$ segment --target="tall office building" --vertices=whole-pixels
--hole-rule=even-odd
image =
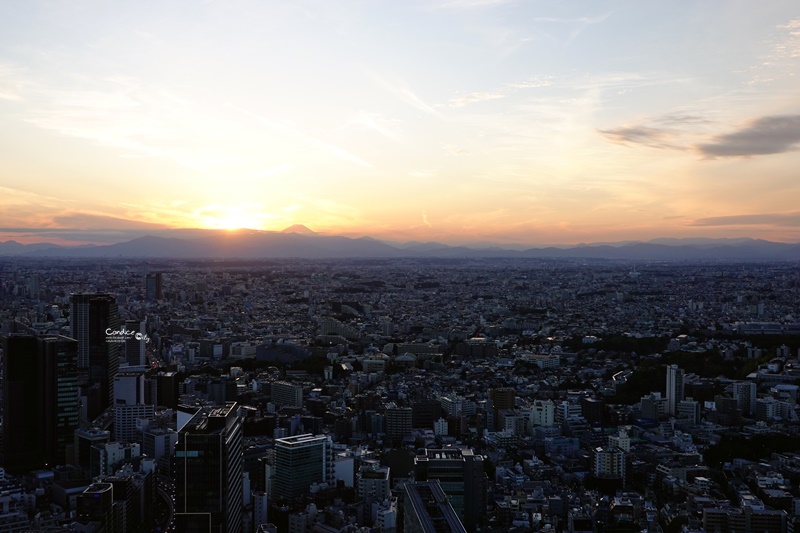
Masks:
[[[145,339],[146,331],[146,320],[126,320],[124,323],[124,330],[134,333],[128,335],[123,345],[125,353],[120,356],[122,360],[131,366],[144,366],[146,363],[146,343]],[[136,334],[139,334],[139,339]]]
[[[458,516],[469,531],[474,531],[485,513],[487,498],[487,484],[484,472],[483,456],[475,455],[471,449],[428,449],[425,456],[419,456],[415,458],[414,471],[414,480],[419,481],[438,480]]]
[[[120,372],[114,378],[114,439],[121,442],[131,442],[137,439],[137,420],[142,419],[152,419],[154,415],[154,405],[145,404],[145,375],[140,372]]]
[[[624,451],[617,447],[598,447],[594,449],[593,458],[592,472],[596,478],[621,480],[624,482],[626,475],[626,455]]]
[[[535,400],[530,410],[529,423],[532,433],[535,426],[552,426],[555,422],[555,405],[552,400]]]
[[[114,488],[112,483],[93,483],[82,493],[77,497],[77,505],[76,522],[84,526],[87,526],[92,523],[97,524],[97,528],[92,531],[111,532],[116,530],[117,520],[115,520],[117,512],[117,506],[114,497]]]
[[[243,533],[243,463],[242,454],[243,424],[236,402],[231,402],[224,407],[200,410],[180,429],[174,457],[175,482],[176,486],[175,513],[177,532]]]
[[[107,333],[121,330],[118,306],[115,297],[104,293],[92,293],[88,294],[71,294],[71,313],[70,322],[72,337],[78,341],[78,366],[81,371],[86,372],[89,384],[98,384],[100,388],[100,409],[102,410],[113,404],[113,381],[119,366],[119,355],[124,342],[113,342],[114,338]]]
[[[163,299],[162,286],[162,273],[158,272],[154,273],[147,273],[145,281],[145,287],[146,299],[151,301]]]
[[[357,494],[358,498],[363,499],[370,497],[374,501],[382,501],[391,496],[390,473],[390,468],[386,466],[382,466],[378,462],[373,460],[362,464],[358,474],[357,489]]]
[[[332,483],[334,479],[334,460],[331,437],[324,435],[318,435],[304,434],[296,436],[276,439],[274,447],[275,453],[275,477],[273,483],[273,492],[276,498],[283,498],[292,499],[309,491],[309,487],[315,483]]]
[[[398,444],[406,437],[411,435],[412,429],[412,408],[408,407],[391,407],[386,409],[385,416],[385,426],[387,438]]]
[[[3,415],[2,436],[0,440],[0,456],[5,467],[10,473],[21,473],[47,465],[66,464],[67,454],[71,454],[74,431],[78,428],[79,416],[77,358],[77,341],[61,336],[40,336],[21,334],[12,334],[2,338],[3,353]]]
[[[441,403],[437,400],[421,400],[412,402],[412,428],[424,428],[429,429],[433,428],[434,422],[440,418],[442,410]]]
[[[668,411],[671,416],[677,416],[677,411],[678,403],[684,399],[684,370],[675,365],[667,365],[666,388],[666,395],[668,406]]]
[[[677,418],[691,424],[697,424],[701,422],[701,411],[700,402],[696,401],[691,398],[687,398],[677,403]]]
[[[514,409],[516,393],[515,389],[507,387],[497,388],[489,389],[488,393],[489,399],[493,400],[494,407],[496,411],[507,409]]]
[[[516,391],[512,388],[506,387],[502,388],[493,388],[488,390],[488,398],[491,402],[492,408],[492,424],[486,426],[490,429],[498,431],[502,431],[501,420],[501,411],[513,410],[515,406]]]
[[[752,416],[756,411],[757,389],[756,383],[752,382],[736,382],[733,387],[733,396],[736,400],[738,408],[744,413]]]
[[[271,390],[272,402],[279,407],[283,406],[298,407],[302,407],[302,387],[288,382],[277,381],[271,384]]]
[[[100,445],[108,443],[111,438],[110,432],[94,428],[88,429],[79,429],[74,432],[74,447],[73,464],[81,468],[87,477],[91,469],[92,454],[92,450],[95,445]]]
[[[175,409],[178,407],[179,387],[177,373],[173,371],[160,371],[159,373],[146,379],[146,397],[148,393],[147,390],[148,385],[150,390],[148,403],[152,403],[157,406],[161,406]]]

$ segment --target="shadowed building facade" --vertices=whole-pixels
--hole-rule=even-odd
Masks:
[[[199,411],[181,428],[175,450],[174,463],[176,492],[175,507],[176,530],[180,532],[243,533],[243,464],[242,455],[243,423],[236,403],[232,402],[223,407]]]
[[[119,367],[119,357],[124,345],[124,340],[120,342],[110,342],[111,338],[106,331],[118,331],[122,329],[119,317],[119,309],[115,298],[109,294],[103,293],[71,294],[71,309],[70,324],[72,337],[78,341],[78,367],[90,384],[97,384],[100,389],[100,401],[99,410],[101,411],[113,404],[113,383]]]
[[[275,498],[282,498],[291,499],[309,492],[309,487],[315,483],[333,482],[334,476],[333,452],[331,438],[325,435],[317,435],[305,434],[292,437],[275,439],[275,476],[273,487]]]
[[[487,486],[484,471],[483,456],[474,454],[471,449],[446,448],[448,449],[426,449],[426,455],[415,457],[414,476],[416,481],[438,480],[450,503],[468,531],[474,531],[485,514],[487,495]]]
[[[79,419],[77,355],[77,341],[64,336],[41,336],[22,334],[13,334],[2,338],[3,357],[3,423],[0,441],[0,459],[10,473],[23,473],[30,470],[58,464],[66,464],[67,454],[71,450]]]

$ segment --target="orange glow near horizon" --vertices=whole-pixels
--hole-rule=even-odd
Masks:
[[[434,0],[430,2],[303,2],[172,2],[159,4],[159,17],[139,3],[7,1],[0,6],[0,239],[61,244],[109,244],[147,235],[190,235],[191,229],[280,231],[299,223],[321,234],[403,241],[530,246],[682,238],[751,238],[799,242],[800,94],[800,21],[795,0],[776,0],[766,9],[753,9],[743,0],[721,17],[717,3],[690,0],[679,5],[609,0],[539,3],[503,0]],[[686,32],[687,19],[698,28],[713,28],[715,47],[709,49],[706,32]]]

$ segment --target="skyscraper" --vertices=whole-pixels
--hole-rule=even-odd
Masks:
[[[391,407],[386,409],[385,415],[386,437],[397,444],[401,442],[403,438],[411,435],[412,429],[412,408],[408,407]]]
[[[496,411],[507,409],[514,409],[516,393],[515,389],[508,387],[501,388],[495,388],[489,389],[488,394],[489,398],[493,401]]]
[[[174,459],[176,491],[175,512],[177,531],[207,531],[213,533],[241,533],[243,529],[243,469],[242,454],[243,424],[237,404],[232,401],[224,407],[200,410],[180,429]]]
[[[0,441],[0,457],[7,470],[13,473],[24,472],[48,465],[65,464],[67,451],[72,445],[74,432],[78,425],[79,410],[77,372],[77,341],[61,336],[40,336],[20,334],[14,334],[1,338],[4,352],[3,367],[3,414],[2,437]]]
[[[474,454],[471,449],[463,449],[449,448],[445,449],[427,450],[425,456],[419,456],[415,457],[414,476],[416,482],[437,479],[447,496],[449,501],[466,528],[473,532],[485,513],[487,498],[487,487],[484,471],[483,456]]]
[[[302,387],[292,383],[280,381],[276,381],[271,384],[271,390],[272,402],[279,407],[283,406],[298,407],[302,407],[303,403],[302,392]]]
[[[684,399],[684,370],[675,365],[667,365],[666,388],[666,396],[668,404],[668,411],[671,416],[676,416],[678,403]]]
[[[318,435],[305,434],[292,437],[275,439],[275,478],[273,484],[275,498],[284,498],[291,499],[308,492],[310,486],[314,483],[332,482],[334,469],[332,443],[331,438],[325,435]]]
[[[85,373],[90,384],[98,384],[100,388],[100,410],[105,409],[113,403],[113,381],[119,366],[119,354],[124,342],[113,342],[113,338],[107,332],[120,331],[119,310],[115,297],[104,293],[71,294],[71,313],[70,322],[72,337],[78,341],[78,368]]]
[[[146,329],[146,320],[126,320],[124,323],[124,329],[129,332],[133,332],[134,334],[129,334],[124,343],[124,354],[122,358],[128,365],[135,366],[142,366],[146,364],[146,343],[145,339]],[[139,338],[134,333],[140,333]]]
[[[744,413],[751,415],[755,414],[757,395],[757,387],[755,382],[738,382],[734,383],[733,394],[734,398],[736,399],[738,408]]]
[[[148,273],[146,276],[145,285],[146,299],[151,301],[163,299],[162,288],[162,272],[156,272],[154,273]]]

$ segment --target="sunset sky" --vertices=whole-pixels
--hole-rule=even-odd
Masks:
[[[65,243],[122,241],[166,228],[247,228],[278,230],[299,222],[319,232],[400,240],[550,244],[678,237],[751,237],[800,242],[800,4],[795,0],[684,1],[380,0],[229,0],[207,1],[7,0],[0,3],[0,240]]]

